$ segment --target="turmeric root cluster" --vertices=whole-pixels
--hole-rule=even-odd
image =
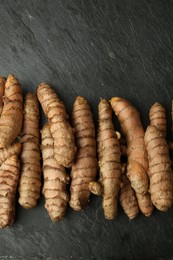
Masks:
[[[119,203],[130,220],[134,218],[141,212],[147,217],[151,215],[155,207],[161,211],[167,211],[173,204],[173,179],[172,166],[169,147],[173,151],[173,142],[168,146],[166,135],[166,112],[163,106],[157,102],[151,108],[149,112],[150,124],[145,131],[142,124],[138,110],[128,101],[120,97],[111,98],[110,103],[105,99],[101,99],[98,105],[98,129],[96,130],[90,105],[84,97],[78,96],[74,102],[70,119],[67,114],[65,106],[51,86],[41,82],[35,93],[26,93],[24,105],[21,87],[18,81],[13,75],[9,75],[7,79],[0,77],[0,207],[0,229],[13,224],[15,217],[16,191],[20,194],[18,201],[21,206],[28,209],[36,206],[42,190],[45,200],[45,207],[52,221],[61,221],[65,215],[68,204],[76,211],[83,210],[90,201],[91,193],[102,196],[102,207],[105,218],[111,220],[117,216]],[[47,119],[46,123],[40,130],[40,122],[39,101]],[[116,131],[112,117],[113,111],[120,123],[120,132]],[[40,175],[43,171],[43,183]],[[70,167],[70,173],[65,169]],[[173,117],[173,104],[172,106],[172,119]]]

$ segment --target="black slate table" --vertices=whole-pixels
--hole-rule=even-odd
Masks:
[[[51,84],[65,103],[69,114],[71,113],[72,105],[77,95],[82,95],[90,102],[94,115],[95,121],[97,121],[97,106],[100,96],[109,99],[113,96],[121,96],[128,99],[139,109],[144,126],[148,124],[148,112],[151,105],[156,101],[161,102],[167,110],[168,124],[168,136],[171,136],[171,100],[173,96],[173,1],[163,0],[154,1],[148,0],[69,0],[5,1],[1,0],[0,5],[0,74],[6,76],[10,73],[15,74],[21,82],[24,94],[28,91],[34,91],[40,82],[45,81]],[[0,231],[0,259],[79,259],[83,260],[92,259],[173,259],[173,208],[166,213],[162,213],[156,210],[149,219],[140,214],[134,221],[129,221],[120,208],[118,216],[114,221],[105,221],[101,205],[101,198],[92,197],[90,204],[84,211],[77,213],[68,208],[65,218],[59,223],[51,223],[47,213],[43,206],[45,201],[41,198],[36,209],[26,210],[17,205],[16,221],[13,226]],[[42,125],[46,121],[42,114]],[[117,120],[115,120],[116,127],[119,128]]]

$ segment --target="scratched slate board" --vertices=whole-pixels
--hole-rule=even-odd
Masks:
[[[91,105],[94,115],[95,122],[97,122],[97,106],[100,96],[109,99],[114,95],[123,96],[135,104],[141,113],[141,117],[145,127],[149,124],[148,115],[149,108],[156,100],[166,106],[169,129],[167,134],[171,137],[171,100],[173,96],[173,1],[115,0],[85,0],[19,1],[1,0],[0,5],[0,74],[6,76],[10,73],[14,73],[20,80],[24,94],[28,91],[34,91],[40,82],[45,81],[51,84],[65,103],[69,114],[71,113],[72,105],[77,95],[84,95]],[[16,220],[15,224],[11,227],[0,231],[0,259],[84,259],[173,259],[173,208],[166,213],[155,211],[149,219],[140,214],[134,221],[129,221],[120,208],[118,216],[114,221],[105,221],[101,205],[101,198],[91,197],[90,204],[84,211],[77,213],[68,208],[65,218],[59,223],[52,224],[44,207],[44,199],[41,198],[36,209],[26,210],[17,205]],[[46,121],[42,114],[42,125]],[[118,123],[115,118],[115,124],[118,129]]]

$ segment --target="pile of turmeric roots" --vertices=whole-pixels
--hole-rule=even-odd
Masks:
[[[45,207],[52,221],[59,221],[64,217],[68,203],[76,212],[81,210],[88,204],[91,193],[102,196],[102,203],[105,219],[114,219],[118,211],[119,202],[127,216],[131,219],[135,218],[140,211],[146,216],[150,216],[155,206],[159,211],[166,211],[173,205],[173,175],[171,167],[170,149],[166,140],[166,115],[164,107],[157,102],[151,107],[149,115],[150,123],[145,132],[140,119],[140,115],[136,108],[124,98],[114,97],[109,102],[105,99],[101,99],[98,106],[98,128],[96,132],[92,114],[89,104],[83,97],[78,96],[73,105],[71,118],[68,117],[64,104],[50,86],[42,82],[37,88],[36,93],[27,93],[23,102],[22,90],[18,81],[12,74],[6,78],[0,77],[0,228],[13,224],[15,217],[15,211],[16,197],[23,208],[32,208],[36,206],[42,190],[45,198]],[[47,118],[47,124],[40,130],[40,123],[39,102]],[[115,130],[112,119],[113,110],[119,121],[121,128],[121,133]],[[66,168],[71,168],[70,174],[67,173]],[[43,189],[42,186],[42,171],[43,173]]]

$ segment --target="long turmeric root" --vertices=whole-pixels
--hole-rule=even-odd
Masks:
[[[0,77],[0,115],[1,115],[3,107],[3,98],[4,94],[5,84],[6,80],[1,76]]]
[[[5,89],[4,96],[3,100],[4,104],[1,115],[0,120],[0,148],[2,148],[12,143],[20,132],[21,131],[23,116],[23,100],[21,90],[21,88],[18,81],[13,75],[9,75],[5,84]]]
[[[22,133],[20,142],[22,143],[21,164],[21,175],[19,185],[19,203],[22,207],[27,208],[32,208],[36,206],[38,198],[40,197],[41,179],[40,151],[40,147],[39,140],[40,142],[39,123],[39,106],[38,101],[36,95],[32,94],[33,93],[28,93],[25,98],[24,111],[24,120]]]
[[[52,136],[54,140],[54,150],[55,158],[59,164],[63,165],[65,167],[69,167],[72,165],[74,158],[76,150],[74,136],[74,132],[70,125],[68,121],[68,116],[66,112],[65,107],[63,103],[58,97],[51,87],[44,83],[42,83],[38,86],[37,91],[37,95],[46,116],[48,117],[50,125],[50,129]]]
[[[138,215],[139,211],[137,199],[135,195],[135,193],[132,187],[131,186],[130,182],[126,175],[126,169],[125,167],[122,171],[121,180],[120,198],[120,203],[125,213],[129,218],[129,219],[133,219]]]
[[[78,96],[74,103],[72,113],[72,117],[73,125],[75,130],[77,147],[78,148],[76,156],[76,162],[72,165],[71,178],[72,178],[70,190],[71,196],[70,201],[70,205],[74,210],[79,211],[87,204],[89,199],[90,193],[89,186],[88,188],[89,183],[95,180],[97,169],[96,148],[95,133],[95,129],[92,114],[89,105],[86,100],[82,97]]]
[[[66,185],[69,181],[70,177],[66,174],[65,167],[63,166],[58,164],[56,160],[54,158],[54,141],[51,135],[50,131],[50,127],[47,123],[42,130],[42,146],[43,166],[44,182],[43,193],[45,197],[45,206],[52,221],[59,221],[64,217],[68,201],[68,195],[66,189]]]
[[[98,108],[99,121],[98,132],[98,153],[100,172],[100,178],[99,183],[100,181],[103,191],[103,199],[102,203],[104,214],[106,219],[113,219],[116,217],[118,210],[117,203],[118,205],[118,195],[120,187],[121,166],[120,161],[120,147],[119,142],[116,135],[112,120],[112,110],[109,104],[105,99],[101,99]],[[98,186],[98,184],[91,183],[89,187],[93,193],[94,186]]]
[[[173,189],[171,163],[169,156],[169,151],[167,143],[161,132],[154,126],[149,125],[147,129],[145,135],[145,142],[148,154],[149,164],[150,187],[151,199],[156,208],[162,211],[166,211],[172,206],[173,202]]]
[[[134,106],[124,99],[119,97],[115,97],[111,99],[111,105],[120,122],[122,130],[127,140],[127,152],[128,156],[127,175],[135,192],[142,195],[147,193],[148,189],[148,178],[147,174],[148,168],[148,162],[146,150],[144,142],[144,130],[140,120],[140,116],[139,113]]]
[[[14,222],[15,214],[15,196],[18,182],[19,178],[19,169],[20,163],[19,165],[18,155],[14,155],[10,157],[4,162],[2,164],[0,167],[0,228],[3,228],[7,226],[12,224]]]
[[[166,112],[164,108],[160,103],[156,102],[151,108],[149,113],[150,121],[150,125],[154,125],[155,126],[160,130],[164,137],[166,137]]]

